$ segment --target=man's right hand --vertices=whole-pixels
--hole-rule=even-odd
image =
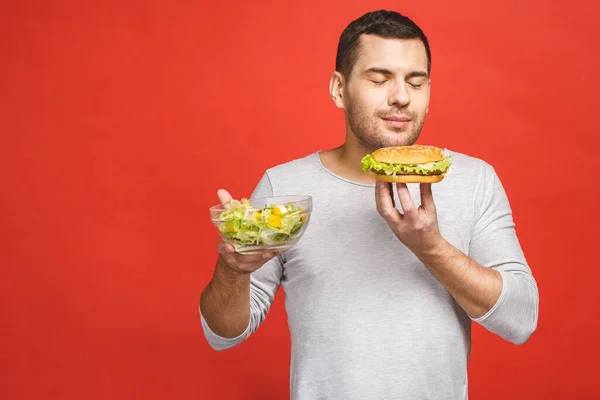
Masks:
[[[219,260],[219,266],[225,267],[231,272],[238,274],[248,274],[257,270],[261,267],[268,261],[282,252],[272,252],[256,254],[241,254],[236,252],[234,247],[231,243],[226,243],[221,240],[218,246],[218,250],[221,256]],[[220,189],[217,193],[219,200],[221,204],[227,204],[232,200],[232,196],[224,189]]]
[[[259,269],[269,260],[278,254],[273,252],[262,254],[241,254],[236,252],[233,245],[220,241],[219,246],[220,255],[215,272],[212,279],[202,293],[200,301],[201,312],[210,328],[218,335],[229,338],[239,337],[249,326],[250,320],[250,273]],[[232,196],[225,190],[221,189],[217,193],[221,204],[227,204],[232,200]]]

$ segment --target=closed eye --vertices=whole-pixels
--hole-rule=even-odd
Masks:
[[[382,85],[388,81],[388,80],[377,81],[373,80],[371,81],[376,85]]]

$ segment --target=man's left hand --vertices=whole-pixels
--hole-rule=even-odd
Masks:
[[[444,242],[439,229],[436,209],[431,188],[431,183],[420,183],[421,206],[416,207],[405,183],[396,183],[397,190],[403,213],[396,209],[392,189],[392,183],[377,181],[375,191],[377,210],[384,219],[401,242],[405,245],[418,257],[428,255],[439,245]]]

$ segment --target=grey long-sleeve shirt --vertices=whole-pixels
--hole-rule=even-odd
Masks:
[[[298,244],[286,253],[273,259],[251,275],[250,307],[251,319],[247,330],[237,338],[223,338],[213,333],[201,315],[201,321],[207,340],[214,349],[221,350],[238,345],[252,334],[265,318],[278,288],[283,285],[291,339],[290,395],[295,400],[336,399],[445,399],[467,399],[467,363],[469,359],[471,320],[517,345],[525,342],[537,327],[538,290],[516,236],[509,202],[494,169],[483,161],[453,151],[453,170],[442,182],[431,185],[441,233],[446,240],[480,264],[500,272],[503,283],[500,298],[490,311],[480,318],[471,319],[427,269],[395,236],[377,212],[373,185],[351,182],[324,168],[318,153],[269,169],[252,194],[253,198],[275,195],[306,194],[313,196],[314,210],[306,232]],[[420,204],[419,185],[409,184],[409,189],[416,205]]]

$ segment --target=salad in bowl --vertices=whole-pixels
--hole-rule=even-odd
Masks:
[[[238,253],[251,254],[286,250],[292,247],[298,242],[305,231],[309,222],[312,209],[312,200],[311,196],[293,195],[291,196],[275,196],[264,198],[233,200],[226,204],[217,205],[210,208],[211,219],[218,230],[222,240],[233,245]]]

